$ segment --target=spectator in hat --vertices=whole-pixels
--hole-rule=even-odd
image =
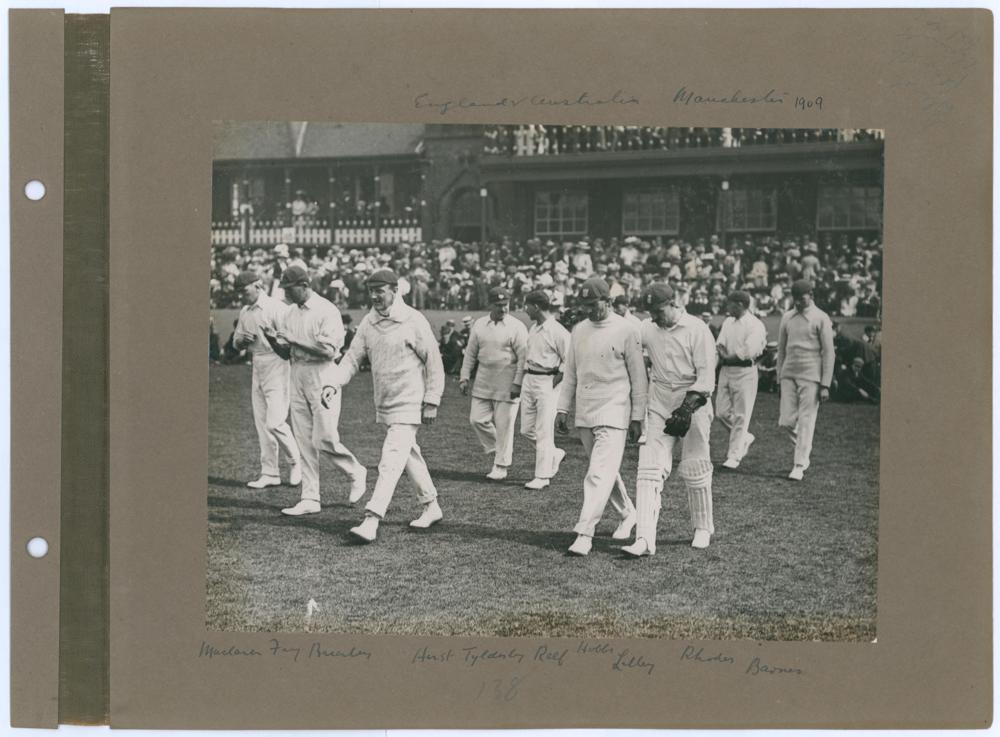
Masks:
[[[525,297],[525,307],[532,323],[528,330],[524,375],[520,389],[521,401],[521,434],[534,441],[536,454],[534,476],[524,487],[533,490],[545,489],[557,472],[566,452],[555,446],[553,436],[559,385],[563,375],[570,334],[555,318],[553,305],[545,291],[533,291]]]
[[[368,471],[341,441],[338,428],[341,409],[340,393],[324,404],[320,403],[322,373],[340,357],[345,335],[340,311],[332,304],[310,290],[307,270],[293,265],[283,271],[280,285],[291,302],[276,333],[264,333],[275,352],[291,361],[291,427],[300,451],[302,470],[301,499],[296,505],[281,510],[283,514],[294,516],[319,513],[321,509],[320,484],[320,452],[325,452],[350,481],[349,499],[353,504],[364,495]]]
[[[722,465],[729,469],[737,469],[756,437],[748,431],[758,388],[758,373],[754,363],[764,351],[766,344],[766,329],[763,323],[750,312],[750,294],[740,290],[729,293],[726,302],[727,316],[716,339],[716,347],[721,368],[716,396],[716,412],[719,419],[729,432],[729,441],[726,459]]]
[[[815,306],[812,300],[813,284],[806,280],[798,280],[792,286],[791,291],[794,307],[783,314],[779,328],[777,360],[777,371],[781,395],[779,425],[788,431],[795,446],[793,469],[789,475],[790,479],[802,481],[804,472],[809,468],[814,430],[820,403],[829,399],[835,364],[835,353],[832,323],[828,315]]]
[[[594,272],[594,266],[591,257],[589,244],[581,241],[576,245],[574,254],[572,258],[572,264],[575,275],[581,279],[588,279]]]
[[[562,434],[569,434],[568,413],[575,409],[575,424],[589,459],[588,470],[584,480],[584,498],[579,520],[574,530],[578,535],[569,549],[570,554],[582,556],[589,554],[596,528],[610,499],[622,522],[612,535],[616,539],[627,539],[635,525],[635,506],[618,480],[626,439],[637,440],[641,433],[646,408],[647,380],[639,330],[634,324],[611,311],[608,284],[597,277],[583,283],[577,300],[587,317],[574,327],[557,408],[556,430]]]
[[[643,322],[632,312],[629,306],[629,300],[627,296],[623,295],[618,295],[612,299],[612,308],[615,313],[629,321],[637,327]]]
[[[248,351],[252,357],[251,400],[255,426],[259,443],[260,475],[246,484],[251,488],[260,489],[281,484],[279,469],[279,449],[290,464],[289,483],[293,486],[300,485],[302,478],[299,447],[287,422],[290,404],[290,366],[288,361],[277,353],[267,338],[268,333],[275,334],[282,327],[288,307],[283,303],[267,295],[259,275],[253,271],[242,271],[235,282],[243,304],[236,322],[232,339],[234,348],[239,351]]]
[[[527,330],[521,321],[509,314],[510,293],[504,287],[494,287],[489,291],[490,313],[473,323],[465,351],[459,386],[463,394],[469,395],[472,372],[476,371],[475,381],[471,386],[470,422],[485,453],[493,455],[493,465],[486,477],[491,480],[504,480],[512,461],[513,437],[526,356]]]
[[[376,421],[387,428],[378,467],[379,473],[362,523],[350,530],[351,534],[365,542],[374,542],[381,519],[385,517],[404,469],[417,492],[417,499],[422,507],[421,515],[410,523],[411,528],[426,529],[443,519],[436,489],[415,437],[421,424],[433,425],[444,389],[444,372],[436,338],[427,320],[421,313],[405,304],[399,294],[399,276],[391,270],[379,269],[365,281],[372,307],[362,320],[351,348],[340,363],[327,365],[322,377],[322,405],[328,407],[339,401],[339,388],[348,383],[365,360],[370,361],[373,380]]]

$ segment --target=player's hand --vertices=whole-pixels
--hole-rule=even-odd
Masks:
[[[629,443],[636,443],[642,434],[642,422],[639,420],[631,420],[628,428],[627,439]]]
[[[568,419],[567,413],[563,412],[559,412],[556,417],[555,426],[556,432],[562,435],[566,435],[569,434]]]
[[[828,387],[820,387],[819,392],[819,401],[824,402],[828,401],[830,397],[830,393]]]
[[[519,399],[521,392],[521,385],[517,384],[512,384],[510,392],[510,399],[513,400]]]
[[[468,395],[469,391],[469,380],[460,380],[459,385],[460,390],[463,395]]]
[[[553,389],[560,384],[564,377],[563,373],[560,372],[553,375]]]
[[[424,403],[422,406],[422,424],[429,425],[433,424],[437,416],[438,407],[435,405]]]
[[[328,385],[322,388],[320,397],[322,406],[326,409],[330,409],[337,393],[337,387]]]

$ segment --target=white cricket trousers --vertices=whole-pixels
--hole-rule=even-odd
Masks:
[[[259,442],[261,475],[279,477],[279,449],[293,465],[300,461],[299,449],[288,423],[290,396],[290,367],[289,362],[272,353],[253,356],[252,369],[252,405],[255,425]]]
[[[525,437],[534,440],[536,454],[534,476],[540,479],[550,479],[554,474],[554,464],[556,447],[554,441],[554,426],[558,397],[558,389],[553,386],[553,376],[525,374],[522,386],[521,399],[520,431]]]
[[[623,485],[616,484],[626,443],[627,430],[603,426],[591,428],[578,428],[579,435],[589,459],[587,474],[584,480],[584,500],[579,520],[574,530],[577,534],[592,537],[609,501],[623,520],[635,513],[635,508]]]
[[[392,424],[388,426],[378,467],[378,477],[366,509],[380,518],[384,518],[404,469],[416,489],[418,502],[426,504],[437,499],[437,492],[415,437],[420,425],[406,424]]]
[[[819,407],[819,396],[820,386],[818,382],[800,379],[792,379],[782,378],[780,387],[781,391],[779,417],[779,426],[789,431],[791,438],[795,445],[794,464],[805,467],[809,466],[813,438]]]
[[[341,410],[342,391],[338,389],[331,402],[330,408],[324,408],[321,403],[322,382],[320,378],[325,362],[293,362],[291,368],[291,427],[300,450],[302,469],[301,500],[320,501],[319,456],[320,450],[332,456],[333,462],[353,481],[365,473],[365,468],[340,441],[338,427]]]
[[[719,419],[730,431],[727,459],[741,460],[744,454],[744,448],[758,388],[758,371],[756,366],[742,367],[723,366],[720,372],[718,389],[716,395],[716,413]]]
[[[473,397],[470,410],[470,422],[485,453],[494,453],[494,466],[509,467],[512,462],[513,439],[519,400],[511,401],[492,400]]]

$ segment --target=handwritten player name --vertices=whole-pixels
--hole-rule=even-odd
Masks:
[[[331,647],[319,642],[314,642],[307,646],[288,645],[272,638],[267,648],[241,648],[234,645],[221,647],[202,641],[198,654],[199,658],[213,659],[218,657],[235,658],[257,657],[291,659],[293,663],[302,660],[331,659],[332,658],[354,660],[358,659],[371,660],[372,652],[353,646],[347,647]]]
[[[786,92],[778,93],[774,87],[761,94],[746,94],[740,88],[727,95],[711,94],[702,94],[693,90],[689,90],[686,86],[681,86],[673,97],[672,103],[688,106],[698,105],[785,105],[790,103],[795,110],[823,109],[824,100],[822,96],[793,96]]]
[[[515,663],[519,665],[544,665],[562,668],[574,659],[601,657],[612,671],[621,672],[638,671],[650,676],[656,664],[644,654],[626,648],[618,649],[608,643],[583,641],[574,645],[555,645],[547,644],[529,648],[518,647],[494,649],[477,646],[441,648],[424,646],[416,650],[411,657],[411,664],[432,666],[447,665],[475,668],[497,663]]]
[[[681,653],[680,660],[685,661],[692,661],[700,663],[731,666],[736,665],[736,658],[730,655],[721,652],[715,653],[711,651],[706,651],[704,647],[697,647],[688,645]],[[749,662],[743,674],[756,676],[761,674],[778,675],[784,674],[791,675],[801,675],[805,672],[799,668],[778,666],[764,662],[756,655]]]
[[[517,108],[521,106],[548,107],[566,107],[620,105],[639,105],[640,101],[637,97],[625,94],[621,89],[606,97],[594,97],[586,90],[575,96],[562,97],[558,96],[551,97],[543,95],[528,95],[517,97],[503,97],[496,99],[477,100],[464,97],[444,100],[433,100],[428,92],[420,93],[414,100],[414,107],[418,109],[429,108],[436,109],[443,116],[454,110],[480,108]]]

